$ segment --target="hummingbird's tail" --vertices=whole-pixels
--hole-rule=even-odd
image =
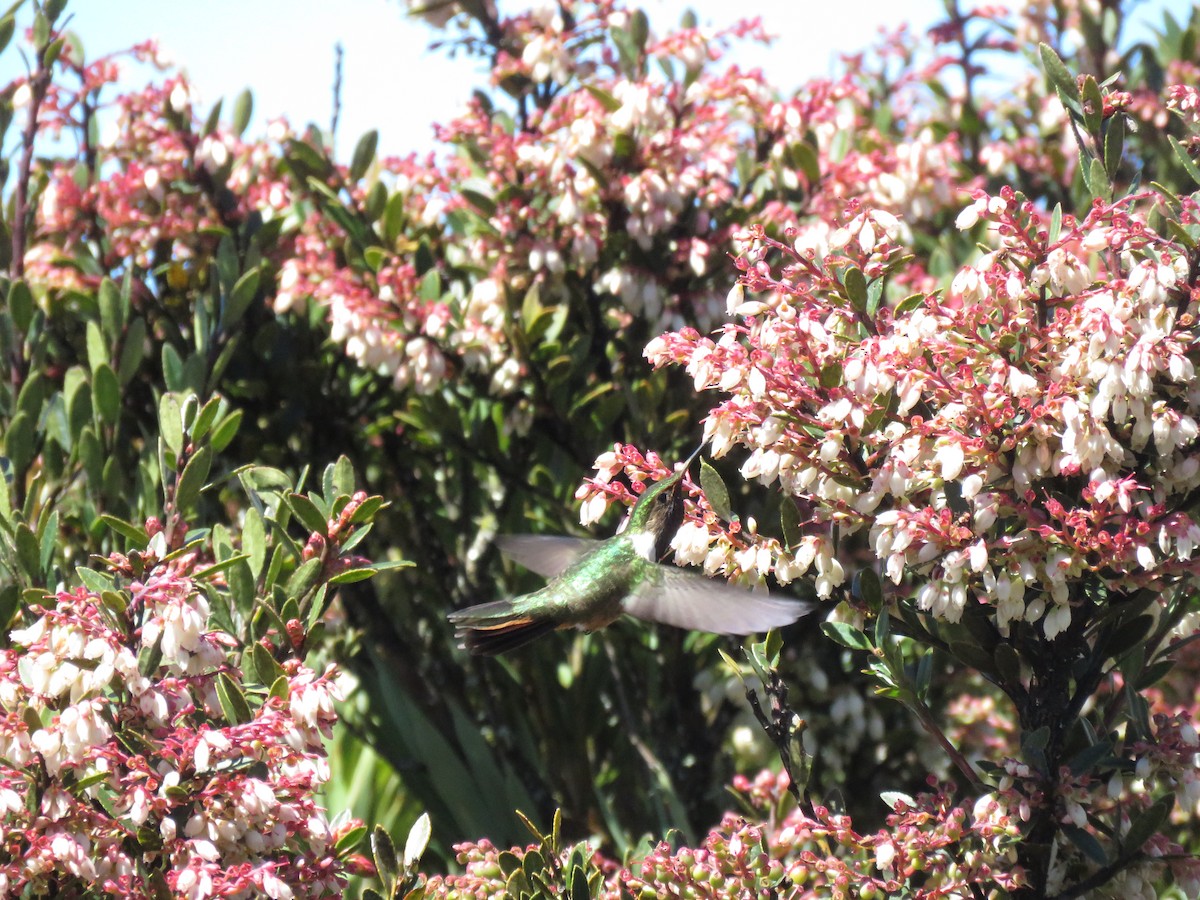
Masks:
[[[462,646],[474,655],[492,656],[510,651],[556,629],[556,624],[548,618],[537,618],[516,613],[512,604],[508,599],[469,607],[449,614],[447,618],[456,627],[456,636],[463,641]]]

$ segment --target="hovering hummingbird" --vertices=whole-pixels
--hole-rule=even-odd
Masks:
[[[780,599],[722,582],[659,561],[669,553],[671,538],[684,519],[682,480],[699,449],[677,472],[647,487],[631,511],[625,528],[614,537],[601,541],[570,537],[525,535],[500,537],[497,543],[504,556],[551,580],[541,590],[516,598],[477,605],[448,614],[467,650],[475,654],[494,655],[512,650],[554,630],[575,627],[589,632],[605,627],[626,613],[641,619],[692,630],[741,635],[790,624],[813,609],[812,603]]]

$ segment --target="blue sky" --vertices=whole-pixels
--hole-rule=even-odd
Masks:
[[[380,151],[390,155],[433,147],[431,123],[452,118],[482,77],[472,61],[426,50],[434,32],[406,15],[403,0],[214,0],[170,4],[156,0],[73,0],[66,9],[90,59],[153,36],[190,75],[204,109],[223,96],[230,100],[248,86],[255,92],[254,130],[270,117],[283,114],[297,127],[311,121],[329,127],[335,44],[341,42],[345,50],[339,154],[344,160],[360,134],[373,127],[380,130]],[[768,51],[757,47],[736,57],[738,64],[763,67],[773,83],[786,90],[811,77],[830,73],[838,53],[864,49],[881,27],[894,28],[905,21],[922,30],[939,18],[941,0],[855,0],[841,8],[846,14],[826,14],[837,6],[793,0],[642,0],[654,26],[673,25],[688,6],[696,10],[702,22],[725,25],[735,16],[761,16],[768,31],[780,36]],[[1148,0],[1138,17],[1157,24],[1165,7],[1182,17],[1191,0]],[[0,85],[22,70],[12,45],[0,58]]]

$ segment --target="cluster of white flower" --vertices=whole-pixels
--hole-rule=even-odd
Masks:
[[[956,622],[970,602],[989,602],[1002,632],[1015,620],[1033,622],[1052,640],[1072,625],[1071,583],[1102,570],[1115,591],[1187,579],[1193,551],[1200,545],[1200,524],[1171,504],[1200,487],[1200,390],[1195,386],[1193,321],[1200,309],[1189,285],[1187,255],[1121,210],[1096,211],[1086,223],[1067,223],[1057,241],[1038,250],[1029,238],[1047,225],[1016,198],[979,194],[957,219],[964,230],[986,219],[994,249],[958,273],[948,297],[928,296],[864,330],[844,302],[826,300],[821,258],[806,254],[781,282],[771,276],[761,236],[750,249],[745,284],[759,286],[751,297],[740,284],[730,292],[726,308],[745,325],[726,328],[716,340],[686,333],[661,336],[645,349],[654,364],[682,363],[698,390],[715,389],[730,395],[705,422],[705,437],[718,457],[738,443],[750,449],[741,474],[803,498],[817,510],[804,545],[773,548],[775,575],[786,581],[815,568],[824,595],[843,578],[819,537],[836,521],[843,537],[864,528],[887,577],[898,585],[914,575],[919,607]],[[861,209],[828,240],[828,252],[862,260],[904,233],[893,215]],[[715,537],[695,526],[676,538],[680,558],[693,563],[713,558]],[[744,552],[746,569],[761,573],[765,567]],[[1079,487],[1059,489],[1056,479],[1080,479]]]
[[[209,611],[208,601],[203,592],[197,590],[189,579],[173,574],[153,574],[143,583],[136,583],[130,588],[135,601],[141,604],[143,612],[142,641],[147,646],[159,645],[164,663],[186,674],[199,674],[209,671],[225,659],[224,645],[230,639],[208,629]]]

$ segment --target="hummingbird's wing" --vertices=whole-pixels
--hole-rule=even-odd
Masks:
[[[624,611],[640,619],[667,624],[686,629],[722,634],[741,635],[765,631],[790,624],[816,608],[814,603],[783,599],[708,578],[672,565],[656,564],[651,574],[643,580],[623,603]]]
[[[578,559],[601,543],[592,539],[563,536],[537,535],[504,535],[496,538],[495,544],[507,558],[530,570],[547,578],[555,578]]]

